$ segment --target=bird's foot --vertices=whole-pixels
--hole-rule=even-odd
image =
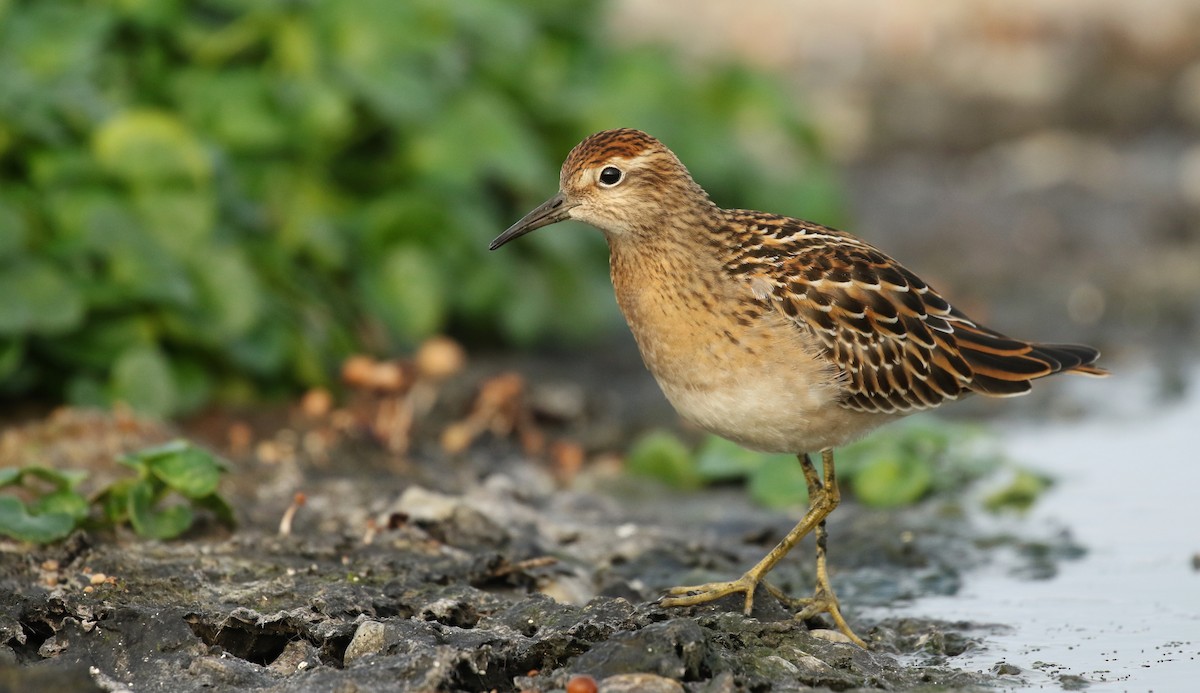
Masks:
[[[732,594],[745,593],[744,612],[747,616],[752,612],[754,594],[757,587],[762,581],[762,577],[751,569],[737,580],[708,583],[700,585],[674,587],[667,590],[668,595],[660,599],[658,603],[664,607],[690,606],[710,602]]]
[[[778,600],[792,608],[798,608],[795,618],[802,621],[806,621],[824,613],[829,615],[833,620],[838,630],[847,637],[850,641],[864,649],[868,648],[867,643],[854,633],[841,614],[839,602],[831,587],[819,581],[813,597],[799,598],[791,597],[769,583],[763,583],[764,588]]]

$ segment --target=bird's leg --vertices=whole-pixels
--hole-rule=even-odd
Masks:
[[[866,643],[852,631],[841,614],[838,599],[829,581],[826,556],[827,540],[826,522],[823,518],[818,524],[814,532],[816,547],[816,585],[813,597],[789,601],[804,607],[795,617],[801,620],[806,620],[822,613],[828,613],[834,621],[838,629],[860,647],[867,648]],[[809,491],[810,497],[819,492],[831,498],[835,507],[841,499],[836,479],[832,450],[827,449],[822,451],[822,460],[824,479],[823,484],[817,477],[816,472],[807,456],[801,459]]]
[[[835,483],[832,487],[835,491],[831,494],[826,492],[807,454],[798,455],[809,487],[809,508],[805,515],[789,533],[762,559],[737,580],[699,585],[675,587],[668,590],[670,596],[662,598],[659,603],[666,607],[695,605],[715,600],[731,594],[745,593],[744,613],[748,614],[752,611],[754,592],[765,576],[800,540],[818,527],[823,533],[823,521],[839,502]],[[827,455],[826,469],[831,470],[832,455]],[[767,589],[773,593],[779,592],[767,584]],[[823,549],[818,555],[823,562]],[[836,598],[833,602],[836,609]]]

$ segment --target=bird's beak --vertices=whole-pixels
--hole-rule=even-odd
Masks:
[[[539,228],[565,220],[569,217],[569,212],[576,204],[567,203],[564,194],[560,192],[528,213],[491,242],[489,249],[494,250],[512,240]]]

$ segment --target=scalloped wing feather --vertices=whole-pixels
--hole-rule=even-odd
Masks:
[[[1100,354],[1093,348],[1077,345],[1041,345],[1013,339],[979,325],[953,307],[921,279],[872,246],[841,231],[784,217],[735,209],[726,230],[744,230],[737,249],[726,264],[727,272],[747,277],[755,294],[815,336],[843,375],[847,393],[842,405],[862,412],[903,413],[930,408],[972,391],[994,396],[1015,396],[1030,391],[1030,381],[1064,370],[1100,376],[1106,372],[1091,365]]]

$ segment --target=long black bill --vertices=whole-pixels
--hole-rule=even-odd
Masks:
[[[574,206],[566,204],[564,195],[560,192],[531,211],[491,242],[489,249],[495,250],[510,241],[539,228],[567,219],[569,210]]]

